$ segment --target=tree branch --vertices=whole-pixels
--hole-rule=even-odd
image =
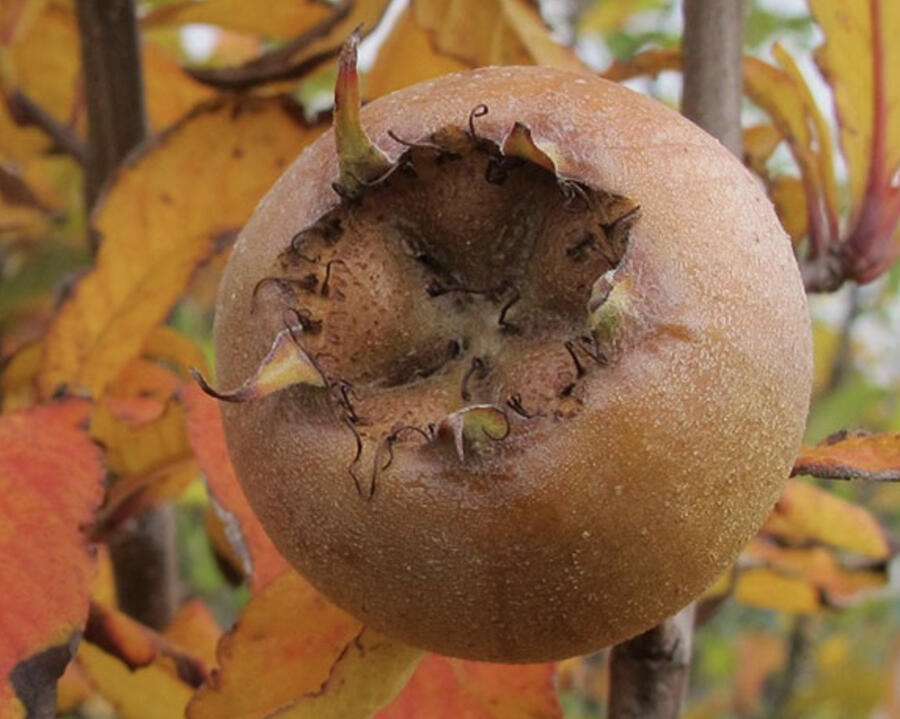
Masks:
[[[44,131],[53,141],[56,148],[74,157],[80,164],[84,165],[86,161],[86,150],[83,143],[71,129],[57,120],[21,90],[13,90],[6,98],[7,106],[14,121],[21,126],[34,126]]]
[[[695,604],[691,604],[673,617],[633,639],[618,645],[612,650],[610,664],[610,691],[609,719],[676,719],[680,715],[687,686],[692,648]]]
[[[740,157],[742,142],[740,115],[743,97],[742,68],[744,0],[684,0],[683,69],[684,84],[682,99],[682,113],[722,142],[731,152]]]
[[[104,184],[130,151],[146,137],[147,132],[140,50],[134,0],[76,0],[88,116],[88,141],[85,174],[85,199],[88,210],[93,207]],[[128,522],[109,542],[113,562],[118,600],[123,611],[152,628],[163,629],[172,620],[177,604],[177,582],[174,516],[170,506],[151,510]]]
[[[88,117],[88,161],[86,169],[86,199],[89,208],[93,207],[102,186],[127,153],[143,140],[147,133],[139,40],[135,13],[134,0],[78,0],[76,4],[81,44]]]
[[[684,86],[682,100],[682,113],[717,138],[740,159],[742,151],[742,137],[740,119],[742,100],[742,61],[744,0],[685,0],[684,9],[683,66]],[[610,668],[609,719],[675,719],[680,715],[688,683],[695,609],[693,604],[656,627],[614,648]]]

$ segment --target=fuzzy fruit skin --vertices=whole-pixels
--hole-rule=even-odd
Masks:
[[[372,138],[394,158],[403,150],[386,132],[415,140],[448,125],[464,126],[471,108],[485,102],[491,111],[477,122],[479,134],[499,144],[515,121],[526,123],[537,141],[556,145],[560,173],[638,201],[643,209],[619,276],[631,284],[630,310],[637,319],[620,339],[620,357],[591,381],[584,412],[564,424],[515,425],[503,452],[481,465],[474,480],[453,458],[437,465],[423,452],[399,452],[371,502],[359,497],[346,473],[353,437],[327,411],[294,406],[282,393],[248,404],[221,406],[231,458],[250,502],[281,552],[330,599],[377,629],[438,653],[488,661],[531,662],[582,654],[638,634],[679,609],[713,581],[757,530],[776,500],[799,445],[808,407],[813,362],[806,300],[790,244],[764,194],[749,173],[716,141],[664,106],[612,83],[545,68],[485,68],[439,79],[380,98],[363,109],[362,122]],[[329,132],[306,150],[263,200],[238,240],[220,289],[215,330],[219,385],[235,387],[253,373],[283,321],[279,313],[250,317],[251,292],[298,229],[311,224],[339,201],[330,186],[338,174],[333,135]],[[384,341],[372,332],[372,347]]]

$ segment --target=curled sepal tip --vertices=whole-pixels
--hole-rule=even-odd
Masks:
[[[327,383],[322,373],[315,363],[294,339],[290,329],[284,329],[277,334],[269,351],[263,359],[254,375],[249,378],[236,390],[223,392],[213,389],[197,369],[191,368],[191,374],[205,392],[219,400],[231,402],[242,402],[259,399],[292,385],[303,384],[324,388]]]
[[[510,434],[510,423],[504,410],[496,405],[488,404],[479,404],[463,408],[446,416],[438,426],[437,433],[438,437],[452,438],[458,457],[461,462],[465,461],[465,449],[466,443],[477,443],[485,440],[496,441],[505,439]]]
[[[588,324],[595,338],[602,340],[609,340],[615,335],[627,317],[633,313],[631,282],[625,277],[616,277],[616,270],[609,270],[594,283],[589,300],[587,304]]]
[[[540,147],[532,136],[530,129],[524,123],[516,122],[503,141],[501,151],[504,156],[515,157],[531,162],[551,172],[556,172],[557,164],[552,156],[555,152],[549,143],[543,143]]]
[[[338,184],[342,192],[352,195],[362,186],[372,183],[390,171],[392,165],[388,158],[372,141],[361,124],[360,115],[361,101],[357,68],[358,45],[360,37],[357,29],[345,43],[340,53],[338,74],[335,87],[333,123],[339,164],[339,175]]]

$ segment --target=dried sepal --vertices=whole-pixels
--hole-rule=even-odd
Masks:
[[[532,137],[530,129],[524,123],[516,122],[505,138],[501,147],[502,155],[509,157],[516,157],[533,163],[551,172],[556,173],[557,164],[552,157],[553,150],[547,143],[542,143],[543,147],[539,145]]]
[[[361,102],[357,64],[358,45],[360,37],[358,29],[348,39],[341,50],[337,80],[335,85],[333,122],[340,172],[336,190],[339,194],[354,196],[361,187],[371,183],[390,172],[393,166],[387,157],[372,141],[361,124],[360,115]]]
[[[616,278],[616,270],[609,270],[596,280],[592,288],[590,297],[587,304],[588,325],[595,339],[602,341],[611,340],[621,326],[626,317],[633,313],[631,285],[627,278]]]
[[[231,402],[242,402],[259,399],[290,386],[300,384],[323,388],[327,387],[327,382],[317,364],[300,346],[293,335],[290,327],[277,334],[269,351],[263,359],[254,375],[249,378],[236,390],[228,391],[220,391],[212,388],[198,370],[191,368],[191,374],[205,392],[219,400]]]
[[[458,458],[461,462],[465,461],[465,450],[466,442],[481,442],[485,440],[495,441],[505,439],[510,433],[510,423],[505,411],[501,408],[492,404],[479,404],[469,406],[447,415],[439,424],[437,430],[437,438],[452,438]]]

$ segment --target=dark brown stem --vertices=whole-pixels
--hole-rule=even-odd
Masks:
[[[88,118],[88,139],[85,172],[85,201],[88,209],[93,208],[102,187],[129,152],[146,138],[147,130],[139,43],[134,0],[76,0]],[[171,620],[177,606],[177,573],[174,516],[171,506],[151,510],[128,522],[110,542],[119,605],[127,614],[155,629],[165,628]]]
[[[174,514],[170,506],[146,511],[128,521],[110,538],[109,543],[114,569],[117,597],[121,609],[145,625],[158,630],[166,628],[173,617],[178,604],[178,585],[175,543],[175,527]]]
[[[798,615],[795,619],[791,633],[787,661],[783,671],[777,680],[770,704],[766,716],[772,719],[778,719],[784,716],[789,702],[795,691],[797,683],[803,671],[810,648],[812,629],[810,618],[804,615]]]
[[[44,131],[53,141],[55,148],[72,156],[83,166],[86,161],[86,148],[73,130],[57,120],[48,112],[31,98],[20,90],[15,90],[7,96],[6,101],[11,115],[16,123],[23,126],[34,126]]]
[[[610,686],[609,719],[676,719],[680,716],[687,687],[693,639],[695,604],[691,604],[676,615],[644,633],[613,648],[610,660]]]
[[[717,138],[737,157],[741,157],[742,145],[740,114],[742,99],[742,61],[744,0],[685,0],[684,9],[685,31],[683,41],[684,68],[683,113],[702,128]],[[609,719],[675,719],[680,716],[688,683],[692,644],[695,608],[694,603],[654,628],[614,648],[611,655]]]
[[[684,86],[682,100],[682,113],[718,139],[733,153],[740,158],[742,142],[740,115],[742,100],[742,65],[744,0],[685,0],[684,7],[683,68]]]
[[[88,161],[86,169],[86,199],[88,208],[93,207],[102,186],[124,157],[146,137],[147,131],[141,63],[134,0],[77,0],[76,4],[81,45],[88,118]]]

